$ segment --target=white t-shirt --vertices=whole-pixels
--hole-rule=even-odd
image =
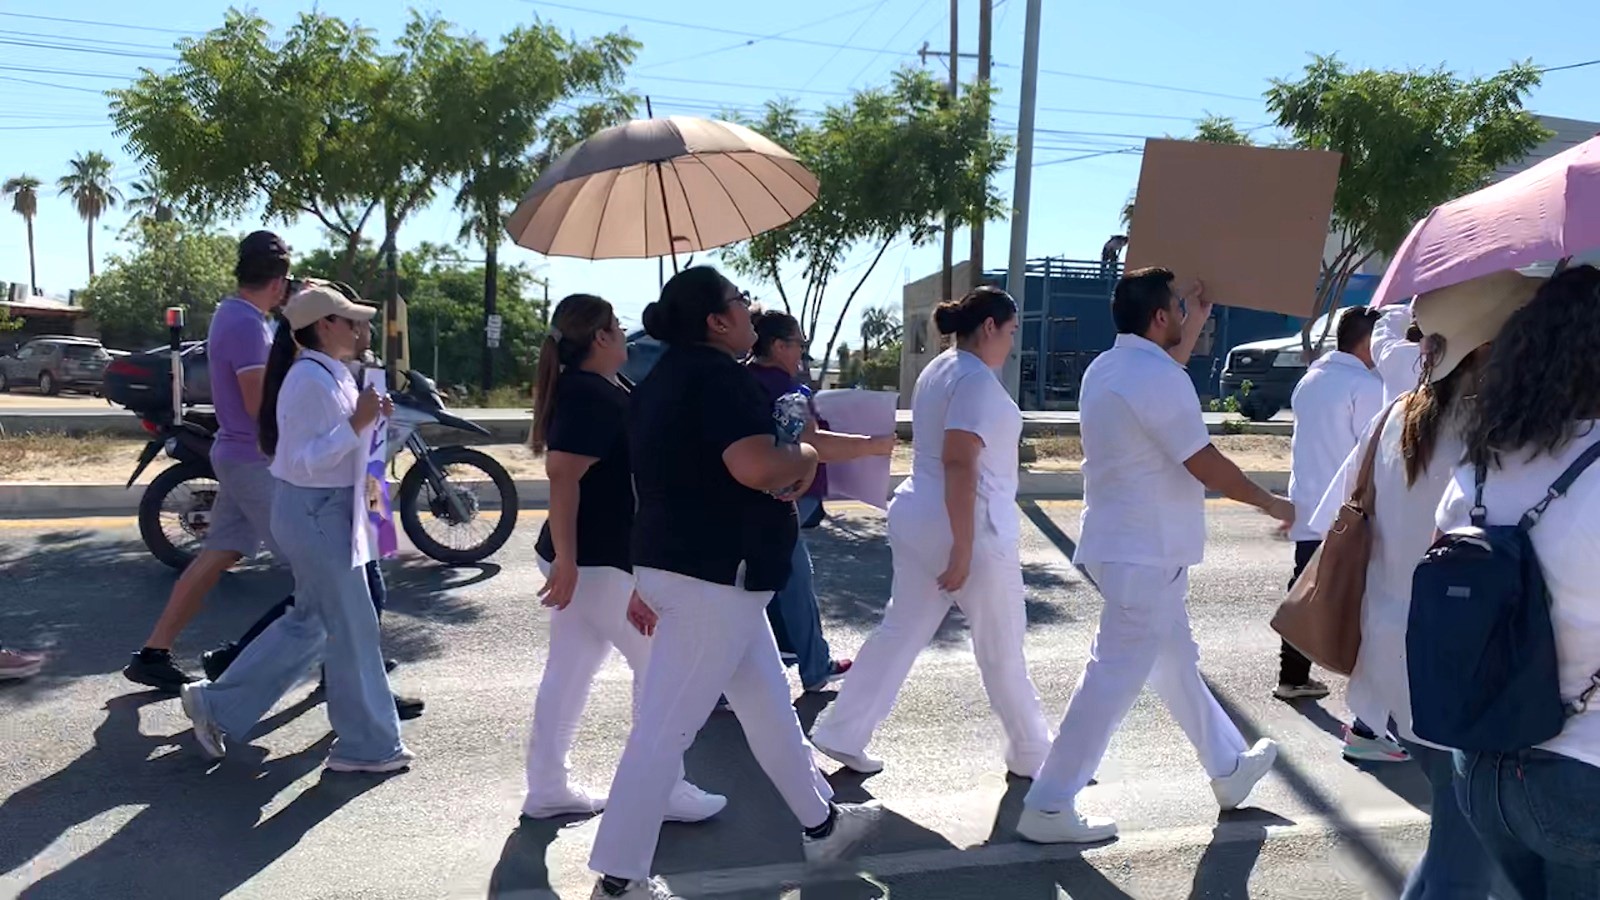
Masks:
[[[1204,487],[1183,465],[1211,442],[1190,375],[1165,350],[1142,336],[1119,334],[1113,348],[1098,355],[1085,372],[1079,392],[1085,502],[1081,538],[1074,559],[1075,563],[1123,563],[1168,568],[1194,565],[1202,561],[1205,541]]]
[[[1529,534],[1552,599],[1551,616],[1558,656],[1560,689],[1563,701],[1573,701],[1590,686],[1590,678],[1600,671],[1600,466],[1598,462],[1579,478],[1565,497],[1553,501]],[[1541,500],[1561,473],[1600,437],[1600,421],[1588,421],[1579,428],[1578,436],[1555,454],[1506,461],[1503,468],[1491,469],[1485,482],[1484,503],[1490,525],[1511,525]],[[1560,735],[1538,747],[1600,767],[1600,698],[1597,694],[1587,711],[1568,719]],[[1471,465],[1458,468],[1438,508],[1436,523],[1441,532],[1470,525],[1475,479]]]
[[[1294,541],[1321,541],[1326,535],[1310,524],[1318,505],[1343,464],[1383,405],[1383,383],[1360,359],[1348,353],[1336,351],[1318,360],[1296,386],[1291,401],[1295,424],[1292,440],[1289,496],[1296,510],[1296,520],[1289,534]]]
[[[1016,501],[1018,486],[1018,450],[1022,427],[1022,413],[993,370],[973,354],[952,347],[932,360],[918,377],[913,396],[913,473],[897,490],[891,513],[898,521],[890,524],[927,529],[930,541],[949,543],[949,521],[944,502],[945,477],[942,456],[945,432],[953,430],[974,433],[982,442],[974,535],[977,542],[993,541],[1015,548],[1020,538],[1020,521]]]

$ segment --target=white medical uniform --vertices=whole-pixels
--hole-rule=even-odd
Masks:
[[[1289,495],[1297,513],[1289,537],[1296,542],[1324,540],[1326,532],[1310,525],[1314,513],[1343,464],[1383,407],[1384,382],[1356,356],[1337,350],[1317,361],[1295,388],[1291,404],[1295,416]]]
[[[1398,304],[1386,308],[1375,324],[1372,335],[1372,354],[1376,370],[1383,383],[1383,405],[1387,406],[1400,396],[1417,388],[1420,377],[1420,344],[1407,340],[1405,336],[1413,319],[1410,304]]]
[[[1211,443],[1190,376],[1163,348],[1141,336],[1121,334],[1112,349],[1100,354],[1085,372],[1080,393],[1085,499],[1081,538],[1075,558],[1099,588],[1105,602],[1090,657],[1065,714],[1057,740],[1024,802],[1030,810],[1055,811],[1073,808],[1075,797],[1094,775],[1113,734],[1147,682],[1154,689],[1186,733],[1209,777],[1232,775],[1247,744],[1220,707],[1198,671],[1199,651],[1186,613],[1187,569],[1202,560],[1205,540],[1204,488],[1183,463]]]
[[[1040,699],[1029,676],[1023,650],[1026,616],[1019,550],[1020,524],[1016,501],[1021,412],[993,371],[972,353],[952,348],[935,358],[919,376],[913,398],[913,474],[899,488],[888,509],[888,532],[893,555],[892,595],[882,621],[860,650],[837,698],[812,733],[816,744],[851,754],[863,753],[875,729],[889,713],[915,659],[931,640],[954,603],[968,619],[974,653],[990,703],[1007,736],[1006,764],[1012,773],[1031,777],[1042,763],[1052,743]],[[949,430],[975,433],[982,441],[975,513],[973,557],[968,580],[960,591],[945,593],[935,581],[947,566],[953,539],[945,503],[944,436]]]

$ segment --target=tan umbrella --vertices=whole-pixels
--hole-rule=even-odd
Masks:
[[[818,180],[790,153],[753,130],[725,121],[678,116],[634,121],[602,130],[563,154],[539,178],[505,223],[514,243],[547,255],[596,259],[653,258],[676,255],[732,244],[791,222],[817,200]]]

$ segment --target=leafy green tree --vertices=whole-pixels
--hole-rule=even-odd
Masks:
[[[112,182],[113,163],[98,150],[79,155],[71,160],[68,174],[58,179],[58,195],[70,196],[79,215],[87,224],[88,271],[92,280],[95,272],[94,231],[97,220],[122,199],[122,193]]]
[[[13,211],[24,219],[28,246],[30,276],[30,293],[38,294],[34,230],[33,224],[38,211],[38,198],[37,191],[42,183],[39,178],[25,174],[7,179],[0,187],[0,195],[12,198]]]
[[[176,221],[175,201],[165,175],[157,167],[147,167],[141,177],[130,184],[130,195],[124,205],[131,214],[125,233],[148,222],[164,223]]]
[[[133,249],[124,255],[112,255],[103,272],[92,278],[82,296],[82,304],[99,325],[107,345],[138,349],[161,342],[165,334],[164,311],[169,306],[184,306],[190,335],[204,335],[219,300],[233,290],[237,239],[228,235],[202,231],[176,222],[151,222],[138,231]]]
[[[898,314],[891,307],[884,306],[869,308],[863,312],[860,331],[864,358],[870,360],[880,351],[900,341],[902,329]]]
[[[826,368],[853,301],[890,246],[902,238],[920,246],[939,236],[948,211],[956,228],[1000,216],[1005,211],[992,182],[1009,155],[1010,140],[991,131],[988,114],[990,87],[974,84],[952,101],[943,84],[927,72],[908,68],[895,74],[891,86],[858,92],[849,101],[828,107],[817,124],[805,123],[789,102],[769,103],[761,120],[745,123],[795,154],[820,180],[819,201],[791,224],[760,236],[722,255],[738,273],[772,282],[786,308],[796,315],[813,341],[817,338],[832,281],[841,275],[854,282],[838,307],[826,350],[818,357]],[[859,246],[874,248],[871,260],[859,273],[842,271],[847,253]],[[797,269],[803,287],[795,300],[782,272]]]
[[[1333,223],[1341,248],[1325,265],[1312,317],[1327,313],[1354,273],[1375,256],[1392,254],[1416,222],[1437,205],[1485,185],[1496,168],[1521,158],[1549,134],[1522,105],[1541,77],[1531,63],[1521,63],[1493,76],[1463,79],[1442,68],[1404,71],[1353,70],[1333,56],[1316,56],[1296,81],[1276,80],[1266,94],[1267,105],[1293,137],[1295,146],[1340,152],[1343,156],[1333,207]],[[1301,339],[1308,353],[1312,343],[1308,323]]]
[[[902,348],[902,341],[897,337],[879,348],[876,352],[863,360],[860,366],[860,380],[863,387],[873,390],[897,390],[899,385]]]

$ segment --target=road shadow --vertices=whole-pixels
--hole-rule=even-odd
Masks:
[[[583,819],[533,820],[524,817],[508,836],[492,873],[486,895],[487,900],[560,900],[551,884],[547,861],[548,850],[562,830]]]
[[[70,528],[0,545],[0,582],[6,585],[6,602],[0,609],[0,634],[8,644],[44,652],[50,657],[42,676],[3,692],[6,702],[30,703],[61,680],[119,672],[150,630],[166,604],[179,573],[156,561],[139,540],[110,540],[91,530]],[[390,614],[384,617],[385,651],[405,663],[432,658],[445,652],[440,629],[471,624],[482,617],[482,609],[464,590],[496,577],[502,569],[492,562],[455,570],[418,557],[385,563]],[[198,670],[198,654],[226,640],[236,640],[264,613],[293,590],[292,576],[264,555],[225,574],[201,611],[173,648],[179,665]],[[141,693],[143,688],[130,684],[127,690]]]
[[[1247,809],[1221,814],[1211,840],[1198,862],[1189,895],[1190,900],[1243,900],[1250,897],[1249,882],[1268,836],[1267,827],[1293,825],[1293,821],[1263,810]]]
[[[886,519],[881,516],[830,516],[818,527],[804,532],[813,556],[817,563],[814,575],[819,606],[825,629],[831,624],[871,631],[881,620],[891,594],[893,560],[886,533]],[[1043,628],[1072,621],[1064,607],[1043,599],[1075,585],[1054,566],[1027,562],[1022,565],[1027,618],[1030,628]],[[950,646],[967,641],[965,617],[953,606],[930,642],[930,646]]]
[[[310,830],[357,797],[380,784],[384,777],[325,773],[263,821],[261,813],[285,791],[319,769],[333,740],[331,734],[295,753],[265,761],[261,750],[241,745],[222,765],[208,765],[188,735],[146,735],[139,730],[140,709],[154,699],[147,695],[114,697],[107,704],[107,717],[95,730],[93,747],[55,773],[16,792],[0,804],[0,872],[13,871],[35,859],[69,830],[120,807],[142,807],[112,835],[84,854],[51,871],[41,866],[41,875],[18,896],[32,900],[79,900],[84,897],[121,897],[134,885],[180,886],[183,896],[220,897],[239,887],[293,848]]]
[[[1280,701],[1300,715],[1320,730],[1338,739],[1342,742],[1344,738],[1345,723],[1326,709],[1320,702],[1308,699],[1298,699],[1287,701]]]

